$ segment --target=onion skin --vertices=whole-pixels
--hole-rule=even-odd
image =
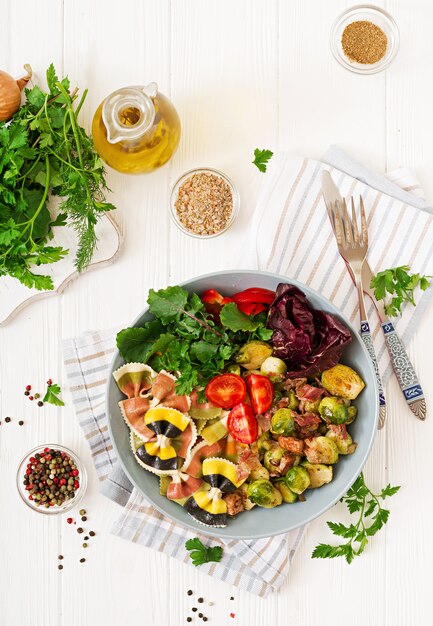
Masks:
[[[21,91],[29,81],[32,75],[32,69],[27,63],[24,67],[27,73],[18,79],[15,79],[5,72],[0,70],[0,121],[9,121],[19,109],[21,105]]]

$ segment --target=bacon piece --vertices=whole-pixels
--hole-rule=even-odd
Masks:
[[[247,478],[253,469],[258,469],[261,465],[260,460],[258,454],[247,448],[241,453],[236,469],[236,477],[238,481],[242,480]]]
[[[175,391],[175,379],[171,376],[164,372],[160,372],[156,377],[153,383],[151,392],[153,397],[157,399],[160,403],[163,399],[172,395]]]
[[[341,437],[344,440],[346,440],[348,436],[346,425],[346,424],[337,425],[335,424],[329,424],[329,429],[334,432],[337,436]]]
[[[324,391],[323,388],[315,387],[306,383],[296,388],[296,396],[301,400],[315,401],[323,395]]]
[[[229,516],[233,516],[245,510],[244,507],[243,498],[241,494],[237,491],[227,494],[222,498],[226,501],[227,509],[227,513]]]
[[[145,439],[148,440],[154,436],[154,432],[145,425],[144,420],[144,416],[150,406],[149,400],[147,398],[139,397],[133,397],[119,402],[122,414],[126,422]]]
[[[297,389],[297,387],[302,386],[307,380],[307,378],[287,378],[284,384],[285,388],[288,390],[293,389]]]
[[[269,473],[271,477],[284,476],[287,472],[293,465],[295,461],[295,456],[290,454],[288,451],[285,451],[280,460],[278,461],[270,459],[269,464],[271,467],[269,469]]]
[[[298,415],[294,418],[297,425],[297,429],[296,429],[298,438],[302,438],[303,439],[312,436],[318,429],[322,421],[319,415],[315,413],[305,413],[302,415]]]
[[[280,447],[296,455],[302,456],[304,447],[304,441],[295,437],[279,435],[278,439],[278,443]]]

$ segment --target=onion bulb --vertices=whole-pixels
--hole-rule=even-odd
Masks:
[[[23,65],[27,73],[18,79],[15,79],[5,72],[0,70],[0,121],[8,121],[19,110],[21,103],[21,91],[29,81],[32,75],[32,70],[29,64]]]

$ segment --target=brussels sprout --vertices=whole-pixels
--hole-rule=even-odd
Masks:
[[[295,431],[295,423],[294,418],[296,415],[296,413],[290,409],[282,408],[277,410],[271,419],[271,433],[287,436],[292,435]]]
[[[296,393],[294,389],[290,389],[287,395],[288,400],[289,398],[289,403],[287,407],[288,409],[297,410],[299,405],[299,401],[297,397],[296,398]]]
[[[338,449],[339,454],[346,455],[351,454],[356,450],[357,444],[353,442],[352,437],[346,432],[344,433],[329,429],[326,434],[326,437],[332,440],[336,445]]]
[[[292,491],[296,494],[302,494],[310,485],[310,479],[309,475],[307,471],[303,466],[297,466],[292,468],[286,473],[285,478],[286,484],[289,488]]]
[[[235,364],[230,364],[226,369],[227,372],[233,373],[240,376],[241,374],[241,369],[239,365]]]
[[[261,479],[253,482],[248,485],[247,495],[251,502],[265,508],[272,508],[281,504],[282,502],[282,493],[276,488],[273,485],[270,481]]]
[[[313,464],[306,461],[301,465],[307,470],[310,480],[310,488],[316,488],[320,487],[325,484],[331,482],[333,475],[333,469],[331,465],[317,464]]]
[[[358,410],[356,406],[352,405],[351,404],[348,408],[348,419],[346,423],[348,424],[352,423],[355,419],[357,415]]]
[[[317,413],[319,412],[319,408],[322,398],[319,397],[318,399],[314,401],[306,400],[304,404],[304,412],[312,412]]]
[[[282,495],[283,501],[287,503],[291,503],[295,502],[297,498],[297,494],[294,493],[287,485],[284,478],[275,481],[274,486],[280,491]]]
[[[244,508],[247,511],[251,510],[255,505],[248,497],[248,485],[247,483],[243,483],[238,489],[242,496]]]
[[[262,479],[269,480],[270,477],[268,469],[262,465],[260,465],[260,466],[252,470],[249,476],[249,482]]]
[[[276,444],[269,450],[265,452],[264,456],[263,463],[266,469],[275,471],[275,469],[279,464],[282,458],[285,451]]]
[[[269,377],[272,382],[278,382],[282,381],[287,370],[286,364],[280,358],[269,356],[271,357],[266,358],[261,365],[260,371],[262,375]]]
[[[254,340],[242,346],[234,358],[236,363],[237,363],[247,370],[254,370],[260,367],[267,358],[272,355],[273,348],[268,344],[258,340]]]
[[[348,407],[343,398],[339,398],[332,396],[322,398],[319,407],[319,412],[322,419],[328,423],[337,424],[343,424],[347,422],[349,417]]]
[[[308,461],[309,462],[315,464],[321,463],[326,464],[335,464],[338,460],[338,449],[336,443],[325,435],[313,438],[305,439],[305,455]]]
[[[265,431],[259,438],[256,443],[257,443],[257,447],[259,456],[262,456],[265,452],[269,450],[273,447],[275,447],[276,443],[271,437],[270,431]]]
[[[321,381],[322,385],[330,394],[345,398],[352,400],[356,398],[365,386],[364,382],[358,374],[351,368],[345,365],[337,364],[337,365],[323,372],[321,376]]]

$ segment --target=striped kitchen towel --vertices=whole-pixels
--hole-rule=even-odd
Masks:
[[[372,173],[340,151],[333,149],[325,156],[326,164],[281,154],[273,157],[263,180],[264,186],[248,234],[249,241],[242,248],[242,259],[247,267],[277,272],[309,284],[329,298],[356,324],[357,310],[356,295],[344,266],[337,252],[320,191],[321,169],[330,169],[343,194],[363,194],[370,226],[371,251],[369,258],[374,271],[399,264],[410,264],[413,270],[433,275],[433,219],[418,183],[408,170],[400,170],[386,179]],[[109,365],[115,349],[115,330],[90,333],[64,342],[64,357],[68,381],[78,419],[90,446],[98,475],[102,482],[102,492],[125,508],[113,528],[114,534],[182,560],[190,561],[183,544],[194,534],[158,513],[131,484],[119,466],[109,437],[105,404],[105,387]],[[223,541],[224,554],[222,562],[202,565],[202,571],[264,597],[282,585],[303,533],[302,528],[281,536],[253,541]],[[431,295],[430,289],[422,295],[416,309],[406,309],[397,326],[402,338],[408,342]],[[374,330],[382,372],[386,369],[385,381],[390,373],[386,352],[383,348],[379,324]],[[230,268],[230,254],[224,260],[218,259],[218,269]],[[369,313],[372,323],[375,318],[371,307]],[[200,537],[205,544],[209,541],[204,535]],[[248,243],[250,256],[244,254]]]
[[[205,545],[209,543],[209,538],[187,529],[173,522],[154,509],[130,482],[120,467],[116,463],[116,456],[109,438],[107,419],[105,411],[105,389],[109,367],[115,348],[115,330],[110,331],[87,333],[81,337],[64,341],[64,358],[69,387],[77,417],[90,446],[98,476],[103,483],[101,489],[103,493],[124,507],[122,514],[113,527],[114,534],[147,547],[153,548],[187,563],[190,559],[184,545],[188,539],[199,536]],[[219,544],[225,548],[221,563],[208,563],[200,566],[201,571],[263,597],[280,587],[286,578],[288,566],[294,555],[303,533],[302,527],[285,535],[253,541],[222,541],[212,538],[211,545]]]

